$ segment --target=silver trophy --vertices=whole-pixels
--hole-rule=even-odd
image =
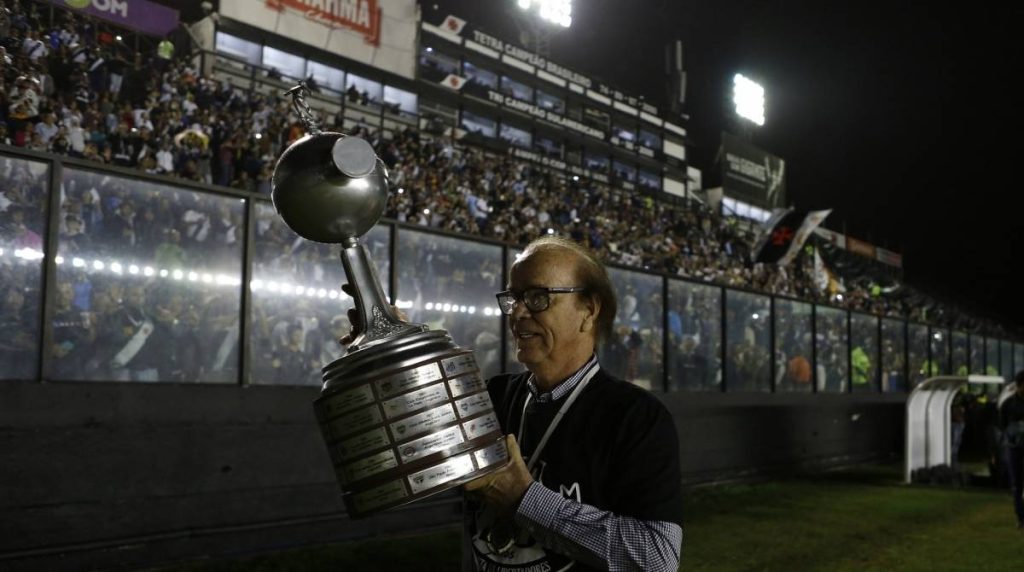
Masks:
[[[304,99],[308,91],[303,83],[287,92],[308,133],[289,147],[277,161],[272,181],[272,199],[277,212],[291,229],[308,240],[342,245],[341,258],[349,284],[353,287],[359,327],[346,355],[323,367],[323,389],[314,407],[350,516],[361,517],[395,507],[456,487],[501,467],[508,456],[500,427],[473,353],[454,344],[446,331],[400,320],[385,297],[374,265],[359,238],[370,230],[384,214],[388,193],[387,168],[364,139],[321,130]]]

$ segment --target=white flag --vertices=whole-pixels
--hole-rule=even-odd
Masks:
[[[778,261],[778,265],[783,266],[790,264],[799,253],[804,244],[811,234],[825,219],[831,212],[830,208],[825,210],[813,211],[809,212],[796,232],[793,240],[785,255]]]

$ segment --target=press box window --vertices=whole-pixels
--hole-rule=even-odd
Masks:
[[[502,123],[500,130],[500,138],[508,142],[513,145],[526,149],[530,148],[532,141],[532,136],[529,131]]]
[[[638,184],[644,187],[655,190],[661,190],[661,178],[655,173],[643,170],[638,170]]]
[[[626,181],[635,182],[636,178],[636,168],[618,161],[613,161],[613,169],[616,176]]]
[[[600,172],[607,172],[610,162],[609,157],[586,151],[584,153],[584,166],[585,168]]]
[[[307,62],[306,77],[312,77],[315,82],[322,87],[341,93],[344,89],[344,71],[311,60]]]
[[[535,148],[549,156],[556,157],[560,157],[562,153],[562,145],[554,139],[538,135],[535,139]]]
[[[621,140],[631,142],[636,142],[636,132],[635,130],[620,124],[613,125],[612,133]]]
[[[305,79],[306,63],[305,58],[264,45],[262,63],[263,67],[275,70],[282,76],[293,79]]]
[[[365,93],[370,103],[380,103],[382,96],[382,85],[381,83],[357,76],[353,74],[349,73],[346,79],[346,91],[354,87],[361,97]]]
[[[565,103],[562,98],[549,94],[539,89],[536,91],[537,99],[537,105],[542,108],[560,114],[565,114]]]
[[[259,65],[261,61],[261,57],[262,53],[260,44],[246,40],[218,31],[216,34],[216,51],[238,57],[251,64]]]
[[[404,115],[416,116],[418,112],[418,98],[417,94],[409,92],[390,86],[384,86],[383,95],[385,105],[389,111]]]
[[[594,108],[589,107],[585,107],[583,114],[583,122],[588,125],[603,130],[608,130],[610,122],[610,115]]]
[[[502,76],[501,81],[501,91],[505,94],[524,101],[532,102],[533,98],[533,88],[523,83],[512,79],[507,76]]]
[[[578,166],[583,165],[583,151],[581,148],[567,145],[565,148],[565,160],[569,165]]]
[[[489,89],[498,90],[498,75],[495,73],[486,69],[475,65],[467,61],[463,66],[465,76],[468,81]]]
[[[475,133],[491,138],[496,137],[496,121],[473,113],[468,111],[463,110],[461,116],[460,126],[468,132]]]
[[[661,139],[657,134],[641,129],[639,132],[639,143],[645,147],[654,150],[661,151]]]
[[[457,58],[441,53],[432,47],[428,46],[421,49],[420,60],[420,66],[441,72],[446,75],[459,73],[459,62]]]

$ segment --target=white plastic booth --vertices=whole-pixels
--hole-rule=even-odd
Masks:
[[[971,375],[967,376],[942,376],[929,378],[918,385],[911,393],[907,402],[906,426],[905,481],[910,484],[912,472],[918,469],[941,465],[951,465],[951,406],[956,395],[960,389],[969,384],[1004,384],[1004,379],[999,376]],[[1009,389],[1008,387],[1002,390],[1000,397],[1000,404]]]

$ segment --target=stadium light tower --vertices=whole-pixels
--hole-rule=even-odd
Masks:
[[[534,53],[545,58],[550,58],[550,38],[554,30],[562,28],[569,28],[572,23],[572,0],[516,0],[516,9],[510,9],[519,28],[521,42]]]
[[[733,101],[735,105],[735,111],[738,116],[748,120],[758,126],[763,126],[765,121],[765,92],[762,86],[740,74],[735,74],[733,80]]]
[[[572,17],[572,4],[571,0],[516,0],[520,9],[528,11],[533,10],[537,12],[538,16],[542,19],[566,28],[571,27]]]

